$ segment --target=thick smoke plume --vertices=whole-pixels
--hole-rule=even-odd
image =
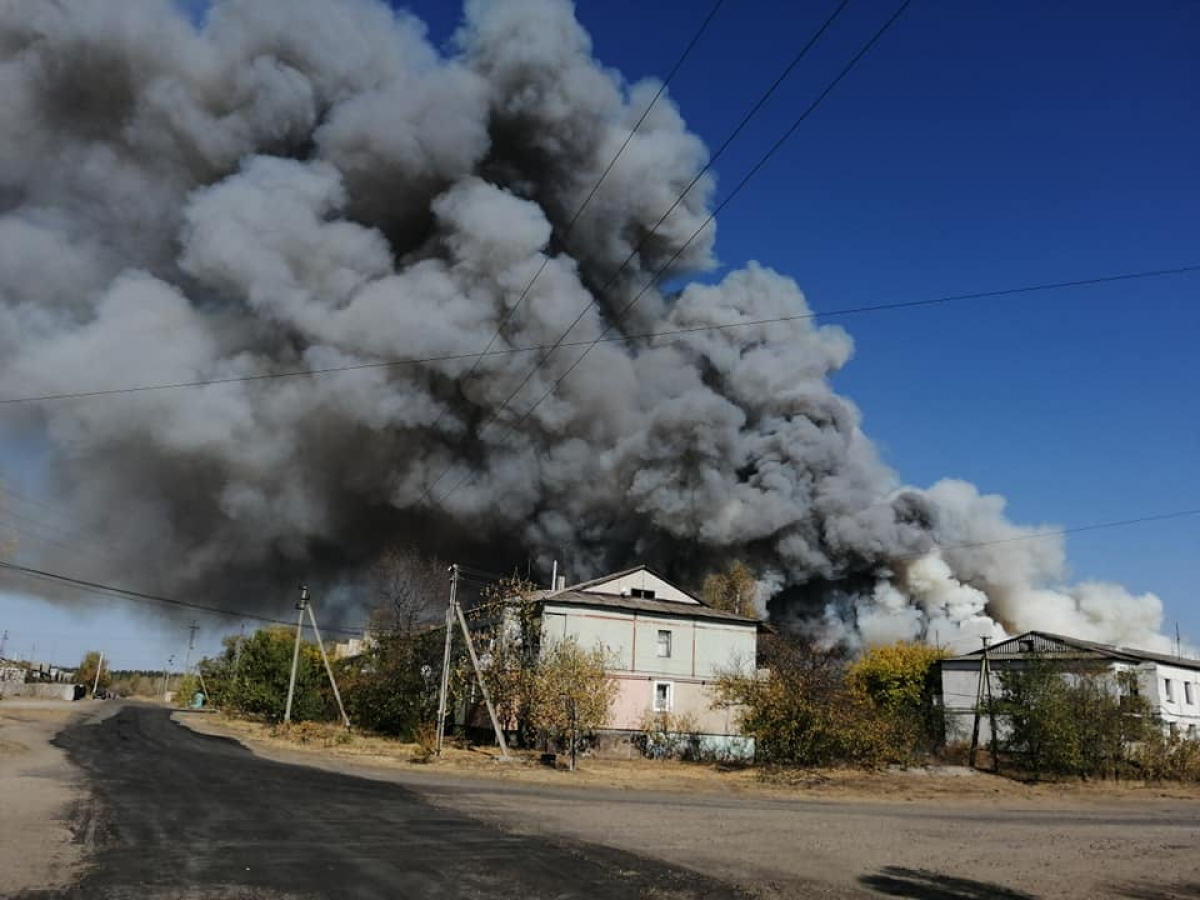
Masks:
[[[1161,603],[1105,583],[1066,586],[1061,540],[1011,540],[1026,532],[1005,519],[1002,500],[957,481],[907,489],[880,460],[852,403],[832,391],[828,378],[852,358],[852,339],[841,329],[803,321],[694,333],[666,342],[602,343],[512,435],[508,430],[578,357],[578,346],[554,353],[493,427],[482,427],[537,359],[527,351],[472,360],[500,328],[496,350],[552,344],[582,308],[590,310],[572,338],[595,338],[611,323],[625,335],[802,314],[807,302],[793,280],[756,264],[673,296],[651,289],[626,316],[616,314],[708,215],[715,183],[704,177],[652,237],[649,230],[706,162],[706,151],[667,96],[658,102],[576,225],[566,226],[659,86],[628,82],[599,63],[566,0],[470,0],[450,54],[432,49],[419,22],[374,0],[220,0],[197,26],[167,1],[33,0],[0,4],[0,382],[9,397],[158,382],[188,382],[415,357],[463,357],[419,364],[6,408],[5,431],[46,448],[49,482],[97,541],[77,554],[28,543],[25,556],[64,570],[237,607],[276,610],[299,572],[342,585],[385,544],[413,542],[487,566],[566,558],[574,576],[644,561],[687,581],[739,557],[756,567],[775,618],[856,642],[920,636],[943,641],[1036,627],[1129,644],[1158,645]],[[711,228],[665,274],[678,277],[714,266]],[[508,315],[541,264],[548,263],[524,302]]]

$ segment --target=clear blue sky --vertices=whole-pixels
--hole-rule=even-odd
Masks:
[[[1200,6],[1190,0],[1140,3],[1016,2],[969,3],[917,0],[902,19],[719,220],[718,249],[723,265],[736,268],[752,258],[794,277],[819,311],[1200,262],[1200,54]],[[904,480],[921,486],[951,475],[1008,497],[1015,521],[1072,526],[1199,506],[1200,372],[1195,361],[1200,329],[1200,278],[1195,275],[843,319],[859,350],[836,386],[862,407],[866,429]],[[692,129],[715,146],[834,4],[729,0],[670,90]],[[1113,580],[1163,597],[1169,622],[1200,643],[1200,517],[1071,536],[1072,577]],[[169,652],[182,656],[187,634],[178,624],[163,631],[112,606],[85,622],[42,604],[0,597],[0,626],[17,636],[12,652],[37,640],[67,662],[87,646],[110,646],[118,664],[158,666]],[[600,58],[632,79],[667,71],[710,3],[579,0],[579,12]],[[718,165],[719,187],[730,187],[894,6],[890,3],[856,0],[830,35]],[[434,43],[446,43],[460,14],[454,2],[424,0],[404,5],[428,22]],[[31,455],[0,444],[6,468]],[[208,653],[218,638],[210,629],[199,641]]]

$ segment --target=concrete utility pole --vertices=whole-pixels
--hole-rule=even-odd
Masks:
[[[992,758],[992,771],[999,771],[998,746],[998,733],[994,699],[992,690],[989,652],[990,638],[984,635],[981,639],[983,648],[974,715],[972,737],[969,753],[969,765],[972,769],[976,768],[982,710],[985,705],[988,711],[990,736],[989,745]]]
[[[234,683],[237,684],[240,678],[240,662],[242,654],[243,645],[245,640],[245,625],[244,622],[241,626],[238,640],[235,649],[234,672]]]
[[[487,687],[480,664],[473,645],[466,619],[461,607],[455,603],[454,608],[461,626],[471,662],[485,702],[503,758],[508,760],[508,751],[506,741]]]
[[[299,611],[291,670],[285,708],[284,723],[290,722],[302,635],[304,616],[307,606],[309,596],[308,587],[302,584],[299,588],[300,592],[300,598],[295,607]]]
[[[308,603],[308,609],[309,619],[314,631],[318,647],[320,651],[344,725],[347,730],[351,729],[351,724],[344,707],[332,668],[319,631],[312,604]]]
[[[3,659],[4,649],[6,644],[9,636],[8,630],[4,630],[2,634],[0,634],[0,659]]]
[[[97,690],[103,665],[104,657],[103,651],[100,651],[96,675],[95,676],[92,693],[94,699]]]
[[[449,603],[446,616],[445,627],[444,653],[439,692],[438,713],[436,735],[436,752],[440,757],[444,739],[452,645],[453,625],[455,618],[456,599],[458,580],[458,564],[450,566],[451,577]]]
[[[170,656],[167,661],[164,669],[163,688],[162,690],[164,702],[166,702],[167,695],[169,691],[170,671],[174,661],[174,657]]]
[[[197,632],[199,628],[198,624],[193,620],[189,627],[189,643],[185,657],[184,674],[186,675],[190,669],[190,657],[194,648],[195,638]]]

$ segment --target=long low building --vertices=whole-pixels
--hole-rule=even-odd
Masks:
[[[995,697],[1002,697],[1001,673],[1028,666],[1033,659],[1048,659],[1065,665],[1107,670],[1113,673],[1134,672],[1137,693],[1148,701],[1150,707],[1173,732],[1192,738],[1200,737],[1200,660],[1092,642],[1072,637],[1037,631],[1030,631],[988,647],[991,687]],[[941,685],[948,740],[969,738],[972,730],[984,652],[982,648],[973,652],[943,660],[941,664]],[[985,744],[991,739],[987,716],[982,716],[980,741]]]

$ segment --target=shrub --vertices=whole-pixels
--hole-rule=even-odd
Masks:
[[[647,711],[643,716],[639,725],[639,734],[635,739],[644,755],[656,759],[678,758],[685,759],[699,759],[702,751],[698,724],[691,714],[676,715],[665,711]]]
[[[437,728],[435,722],[425,721],[420,723],[415,727],[413,736],[417,746],[413,754],[413,762],[428,763],[437,752]]]
[[[742,732],[755,738],[757,761],[770,764],[812,766],[849,763],[873,766],[888,761],[889,726],[866,696],[846,686],[847,655],[843,647],[824,648],[796,638],[779,638],[765,645],[766,672],[753,677],[733,672],[720,677],[715,688],[721,703],[738,708]]]
[[[1133,753],[1133,761],[1142,776],[1149,781],[1173,780],[1188,783],[1200,783],[1200,741],[1169,734],[1156,729],[1154,733],[1138,744]]]

